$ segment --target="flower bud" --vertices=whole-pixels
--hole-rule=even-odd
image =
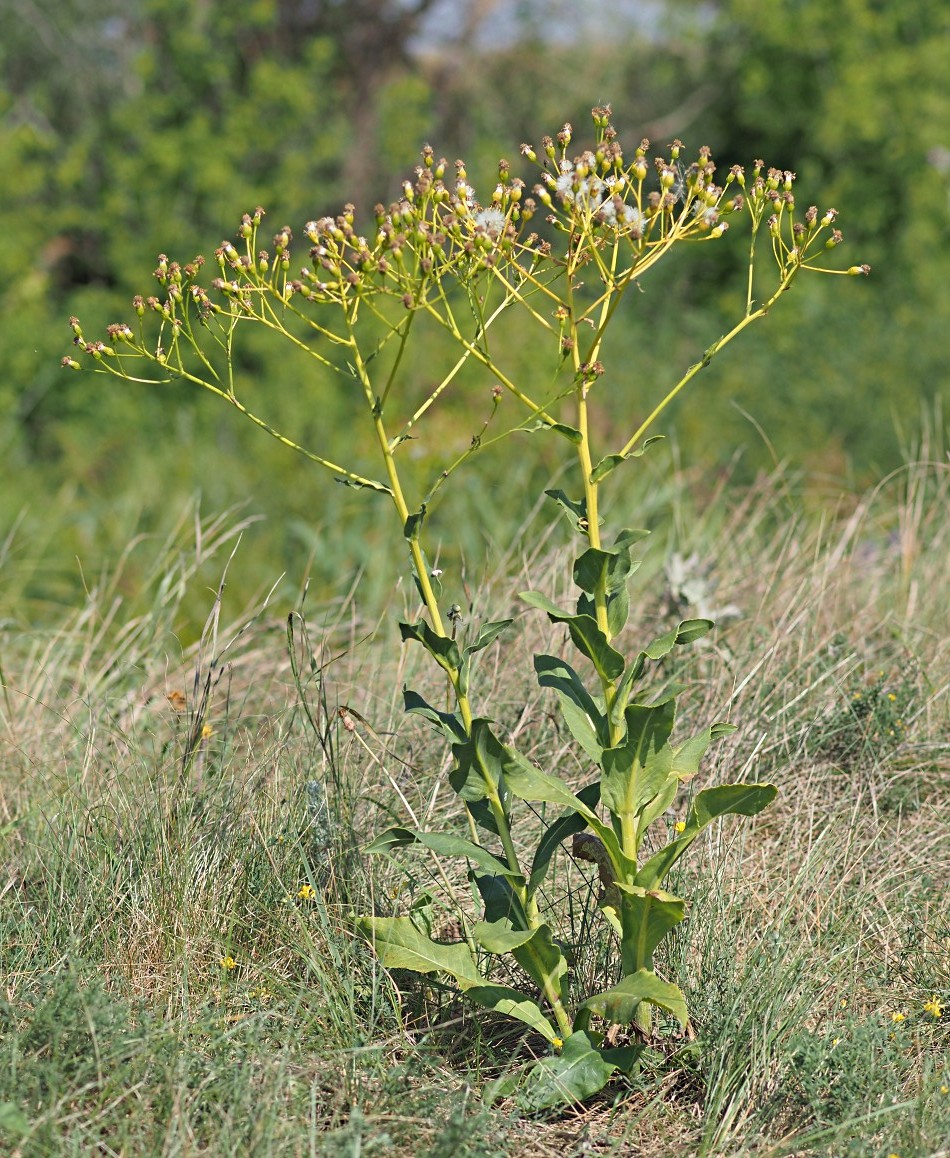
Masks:
[[[871,266],[868,264],[861,264],[863,265],[850,267],[847,271],[848,275],[853,276],[868,276],[871,271]]]
[[[62,360],[60,365],[64,368],[69,368],[77,370],[81,369],[80,363],[66,355]]]

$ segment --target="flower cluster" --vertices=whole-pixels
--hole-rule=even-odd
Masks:
[[[542,268],[549,264],[568,272],[592,263],[605,290],[621,289],[645,273],[673,242],[712,240],[724,235],[731,215],[748,212],[755,230],[764,220],[780,272],[798,266],[820,269],[816,262],[842,242],[834,209],[807,208],[800,221],[795,216],[794,173],[755,162],[749,178],[742,167],[734,164],[719,181],[710,150],[703,146],[689,163],[683,159],[684,145],[676,139],[664,153],[650,156],[650,142],[644,138],[627,159],[610,120],[610,106],[594,108],[595,146],[572,154],[573,129],[567,123],[555,137],[542,137],[540,149],[524,143],[520,153],[540,171],[528,196],[526,181],[512,174],[509,162],[499,161],[497,182],[486,197],[478,198],[461,159],[452,166],[426,145],[413,179],[403,182],[402,196],[387,208],[377,204],[372,231],[357,230],[354,205],[347,204],[339,215],[310,219],[302,229],[308,245],[305,262],[295,267],[291,227],[277,229],[270,248],[261,247],[259,235],[265,213],[261,206],[243,216],[235,242],[225,239],[213,254],[217,273],[206,287],[199,282],[203,257],[182,265],[161,254],[154,275],[164,295],[137,295],[131,304],[140,324],[116,323],[107,328],[108,341],[86,339],[77,318],[70,318],[76,347],[102,368],[125,376],[115,363],[130,352],[162,367],[181,368],[181,340],[194,344],[193,325],[207,326],[216,317],[266,316],[265,298],[270,295],[295,309],[307,309],[307,303],[336,305],[349,319],[360,300],[383,293],[409,308],[437,312],[446,278],[468,283],[492,271],[515,295],[542,287]],[[159,321],[159,339],[146,342],[140,321],[148,315]],[[839,273],[867,274],[869,266],[855,266]],[[65,357],[64,366],[80,368],[75,358]],[[619,245],[622,249],[608,260],[603,255]],[[561,234],[567,244],[552,243]]]

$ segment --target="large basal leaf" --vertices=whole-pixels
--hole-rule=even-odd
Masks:
[[[564,1042],[562,1054],[542,1059],[533,1066],[523,1078],[515,1075],[505,1083],[492,1088],[493,1096],[514,1095],[523,1111],[532,1113],[558,1105],[581,1105],[605,1086],[616,1069],[616,1065],[606,1060],[585,1032],[577,1031]]]
[[[479,972],[474,958],[467,944],[441,944],[432,941],[419,931],[408,917],[383,918],[379,917],[359,917],[356,922],[357,928],[372,945],[383,966],[388,969],[405,969],[420,973],[444,972],[450,975],[463,987],[487,984],[486,980]]]
[[[557,694],[564,720],[574,738],[593,761],[598,763],[607,737],[606,720],[604,714],[596,703],[571,665],[559,658],[547,655],[536,655],[534,660],[539,686],[552,688]]]
[[[358,929],[372,944],[383,966],[388,969],[404,969],[425,974],[435,972],[445,973],[453,977],[467,997],[484,1007],[512,1017],[533,1028],[551,1042],[559,1041],[556,1031],[535,1002],[525,994],[505,986],[495,985],[479,974],[474,958],[466,944],[438,944],[428,939],[406,917],[392,918],[363,917],[357,920]]]
[[[567,970],[567,962],[562,949],[554,940],[551,929],[546,923],[531,929],[513,927],[510,921],[503,919],[492,922],[480,922],[473,928],[473,935],[478,944],[488,952],[498,956],[509,952],[543,992],[561,996],[561,981]]]
[[[560,1040],[556,1029],[544,1014],[536,1002],[526,995],[512,988],[487,983],[483,985],[473,985],[464,989],[465,996],[485,1008],[520,1021],[544,1036],[548,1042],[555,1043]]]
[[[685,1029],[688,1019],[688,1012],[682,992],[676,985],[660,980],[652,970],[641,969],[624,977],[617,985],[606,991],[588,998],[578,1009],[577,1020],[584,1025],[591,1015],[601,1017],[615,1024],[627,1025],[632,1023],[637,1008],[641,1002],[645,1001],[666,1011],[676,1018]]]
[[[695,797],[687,817],[683,833],[644,864],[637,874],[634,884],[649,889],[659,884],[704,828],[718,817],[729,814],[753,816],[769,805],[777,795],[777,788],[770,784],[747,783],[723,785],[703,790]]]
[[[519,873],[511,870],[506,863],[484,848],[465,838],[446,833],[427,832],[399,827],[394,827],[376,837],[365,851],[371,853],[389,853],[394,849],[418,844],[433,851],[440,856],[459,856],[464,857],[490,873],[507,877],[521,884],[525,883]]]

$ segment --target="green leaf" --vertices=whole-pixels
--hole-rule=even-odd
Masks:
[[[606,718],[584,685],[580,677],[570,664],[557,657],[546,655],[537,655],[533,658],[539,686],[552,688],[557,693],[563,718],[572,735],[592,760],[599,762],[607,734]]]
[[[550,430],[559,434],[575,445],[580,445],[583,441],[583,436],[580,431],[575,428],[565,424],[559,423],[554,423],[547,426]]]
[[[505,748],[493,733],[488,720],[478,717],[471,722],[471,735],[464,743],[453,744],[452,748],[455,764],[449,775],[449,781],[454,791],[472,807],[476,802],[487,800],[493,792],[497,794],[507,816],[508,810],[508,790],[503,778],[503,767],[507,756]],[[483,814],[471,807],[476,819],[483,819]],[[495,831],[494,822],[486,826]]]
[[[654,706],[630,705],[625,712],[627,732],[624,742],[617,747],[605,749],[601,762],[604,772],[601,788],[601,802],[617,817],[634,817],[661,791],[669,776],[672,763],[672,750],[668,742],[672,730],[676,703],[671,699]]]
[[[625,663],[624,657],[610,645],[605,635],[598,626],[594,618],[584,615],[577,615],[564,620],[568,627],[573,643],[591,662],[601,678],[608,682],[614,682],[623,674]]]
[[[356,922],[357,928],[372,945],[383,966],[388,969],[405,969],[420,973],[443,972],[448,974],[464,987],[487,984],[479,972],[473,956],[467,944],[440,944],[432,941],[421,933],[408,917],[385,918],[381,917],[359,917]]]
[[[474,985],[464,989],[465,996],[485,1008],[520,1021],[544,1036],[547,1041],[553,1043],[559,1040],[557,1031],[534,1000],[515,989],[500,985],[487,984],[479,986]]]
[[[715,627],[715,622],[707,618],[696,618],[683,621],[677,626],[675,644],[679,646],[689,645],[705,635]]]
[[[651,802],[640,812],[639,827],[641,835],[645,834],[651,824],[672,805],[677,793],[680,782],[673,773],[671,768],[671,773],[666,782]]]
[[[418,539],[421,530],[427,513],[427,507],[424,503],[418,511],[409,515],[405,521],[403,531],[404,538],[408,541],[414,541]]]
[[[687,821],[688,828],[694,821],[700,829],[719,817],[728,814],[735,814],[751,817],[756,815],[769,805],[778,794],[778,789],[773,785],[765,783],[740,783],[722,785],[702,790],[694,799]]]
[[[470,675],[472,656],[479,651],[485,648],[499,636],[512,621],[510,618],[506,620],[493,622],[483,625],[477,637],[473,643],[464,647],[458,673],[458,690],[461,695],[467,695]]]
[[[573,613],[561,609],[545,596],[540,593],[531,591],[524,591],[519,593],[519,598],[528,604],[546,613],[553,622],[563,622],[571,618]]]
[[[599,583],[603,583],[605,592],[612,593],[624,587],[632,566],[628,550],[606,550],[590,547],[575,560],[573,568],[573,578],[576,585],[592,596],[596,591]]]
[[[618,882],[619,908],[617,914],[621,930],[621,944],[622,956],[629,970],[633,966],[651,968],[653,951],[663,939],[685,917],[685,901],[660,889],[647,889]]]
[[[625,626],[629,617],[630,603],[628,590],[625,586],[607,596],[607,617],[608,627],[612,638],[618,636]]]
[[[399,627],[402,640],[415,640],[421,643],[437,662],[442,667],[451,675],[457,675],[461,660],[459,649],[455,641],[437,633],[424,621],[413,624],[400,622]]]
[[[533,896],[545,877],[553,857],[564,840],[584,830],[587,826],[586,818],[572,809],[553,822],[547,829],[538,844],[532,864],[527,890],[529,897]],[[586,786],[577,793],[577,797],[592,811],[598,806],[600,798],[600,782],[596,781]]]
[[[771,784],[745,783],[723,785],[704,790],[695,797],[686,819],[686,827],[683,833],[644,864],[637,874],[634,884],[650,889],[660,882],[705,827],[720,816],[731,814],[754,816],[770,804],[777,796],[777,788]]]
[[[525,1076],[509,1075],[491,1088],[490,1097],[515,1095],[524,1112],[532,1113],[558,1105],[579,1105],[598,1092],[606,1085],[617,1066],[605,1060],[586,1033],[577,1030],[566,1040],[560,1055],[542,1059],[533,1066]]]
[[[355,489],[368,489],[373,491],[391,496],[393,492],[390,487],[374,480],[345,477],[337,477],[336,481],[345,486]]]
[[[608,476],[618,466],[629,459],[642,456],[646,449],[655,442],[663,440],[665,436],[661,435],[656,435],[646,439],[639,449],[632,451],[625,455],[617,454],[611,454],[600,460],[591,471],[590,478],[591,483],[598,483]]]
[[[403,694],[405,711],[410,714],[417,714],[433,723],[449,743],[464,743],[467,738],[463,722],[457,713],[442,712],[428,704],[418,693],[405,688]]]
[[[562,489],[549,489],[543,493],[553,499],[569,516],[575,529],[582,535],[586,537],[588,524],[586,500],[571,500]]]
[[[492,874],[504,876],[523,884],[523,879],[518,873],[511,870],[506,863],[487,850],[465,838],[447,833],[427,832],[399,827],[393,827],[376,837],[366,849],[366,853],[383,853],[388,855],[393,849],[419,844],[441,856],[460,856],[466,858]]]
[[[478,922],[472,930],[472,934],[477,943],[488,952],[495,955],[507,953],[529,941],[535,935],[535,930],[528,928],[516,928],[506,917],[490,922]]]
[[[543,992],[550,989],[560,997],[562,977],[567,973],[567,962],[561,947],[554,942],[550,926],[544,923],[532,929],[514,928],[508,920],[501,919],[494,922],[480,922],[474,927],[473,934],[477,942],[488,952],[496,955],[510,953]]]
[[[473,654],[489,646],[498,636],[502,634],[514,620],[509,618],[499,621],[491,621],[482,625],[475,640],[463,649],[466,654]]]
[[[529,923],[520,900],[513,890],[509,881],[503,877],[491,875],[471,873],[469,878],[474,881],[485,907],[484,916],[486,924],[503,921],[512,927],[520,929],[528,929]]]
[[[634,862],[625,857],[613,829],[602,822],[585,801],[575,794],[559,779],[541,771],[519,756],[517,762],[505,767],[506,783],[514,795],[529,802],[543,802],[557,804],[578,814],[601,840],[613,863],[618,877],[624,876],[635,868]]]
[[[588,998],[579,1008],[578,1017],[583,1021],[582,1015],[602,1017],[615,1024],[626,1025],[632,1023],[637,1006],[644,1000],[662,1009],[675,1017],[685,1029],[688,1019],[688,1012],[682,992],[676,985],[660,980],[652,970],[641,969],[624,977],[617,985],[606,991]]]
[[[640,528],[624,528],[618,534],[614,543],[614,549],[618,551],[627,550],[636,543],[641,541],[649,537],[651,533],[649,530]]]
[[[554,941],[552,930],[548,924],[543,923],[535,929],[531,938],[510,951],[518,963],[543,991],[547,985],[559,998],[563,998],[562,987],[563,979],[569,969],[562,947]]]
[[[652,660],[658,660],[670,652],[674,646],[681,646],[689,644],[705,635],[715,626],[713,621],[709,619],[693,619],[680,622],[674,629],[655,640],[646,648],[644,653],[646,657]]]
[[[672,774],[680,781],[689,781],[698,771],[701,760],[712,741],[731,734],[737,730],[735,725],[719,722],[706,729],[673,750]]]

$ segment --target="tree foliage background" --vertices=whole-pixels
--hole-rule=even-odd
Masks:
[[[147,292],[158,252],[185,260],[214,248],[257,203],[295,228],[352,200],[368,223],[374,202],[394,198],[426,141],[448,159],[464,156],[476,187],[494,183],[496,161],[570,120],[581,137],[592,104],[610,100],[624,142],[709,144],[720,164],[749,163],[756,157],[799,172],[799,197],[842,209],[848,262],[871,262],[871,280],[812,279],[744,343],[712,366],[670,420],[680,460],[713,470],[730,462],[739,482],[781,459],[814,476],[864,484],[898,466],[926,419],[942,440],[950,239],[950,11],[941,0],[788,0],[603,4],[586,22],[560,0],[259,0],[240,6],[217,0],[0,0],[0,193],[6,242],[0,249],[0,509],[5,608],[36,609],[77,598],[80,579],[143,532],[165,532],[195,493],[209,514],[239,501],[265,519],[249,531],[254,551],[237,565],[238,585],[247,594],[285,570],[294,585],[310,572],[322,591],[343,591],[357,569],[370,566],[382,531],[371,499],[332,487],[231,413],[181,387],[136,391],[61,370],[70,313],[81,316],[88,333],[124,316],[132,293]],[[637,407],[716,338],[741,299],[744,271],[736,248],[726,246],[666,270],[632,300],[617,363],[632,367],[629,382],[615,383],[616,405]],[[349,439],[347,397],[270,350],[250,348],[244,366],[272,417],[291,429]],[[465,499],[495,509],[499,541],[518,524],[515,454],[482,458]],[[485,554],[478,534],[465,539],[465,505],[454,511],[470,559]],[[448,412],[445,437],[467,437],[464,417]]]

